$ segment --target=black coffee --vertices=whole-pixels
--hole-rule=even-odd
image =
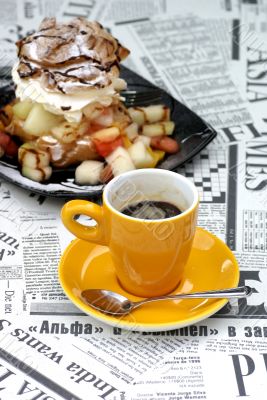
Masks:
[[[173,217],[178,215],[183,212],[176,206],[170,203],[162,201],[156,201],[151,200],[147,201],[143,201],[129,205],[120,211],[124,214],[135,218],[152,220],[153,219],[164,219]]]

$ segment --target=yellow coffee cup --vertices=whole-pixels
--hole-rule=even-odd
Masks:
[[[62,210],[62,220],[66,228],[80,239],[109,247],[117,277],[122,287],[127,291],[140,297],[149,297],[167,294],[177,287],[182,277],[185,265],[189,256],[195,232],[199,199],[197,190],[193,183],[183,176],[170,171],[158,169],[141,169],[125,173],[115,178],[106,185],[103,194],[103,206],[84,200],[73,200],[65,204]],[[171,203],[180,209],[182,213],[171,218],[147,220],[126,215],[120,211],[131,205],[147,200],[160,201]],[[76,215],[87,215],[96,221],[96,226],[85,226],[75,220]]]

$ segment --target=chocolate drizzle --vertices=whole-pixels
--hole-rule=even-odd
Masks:
[[[102,88],[109,85],[113,78],[119,77],[119,62],[129,54],[129,51],[125,48],[97,22],[92,22],[82,18],[75,18],[68,24],[61,24],[57,23],[55,18],[45,18],[40,26],[39,31],[17,42],[19,60],[18,73],[21,79],[36,78],[40,78],[41,85],[46,89],[50,91],[56,91],[64,93],[71,93],[92,87],[97,88]]]

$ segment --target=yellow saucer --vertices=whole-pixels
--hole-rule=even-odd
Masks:
[[[122,317],[115,317],[101,313],[83,303],[79,296],[82,290],[89,288],[108,289],[119,293],[133,300],[141,299],[126,292],[119,284],[115,274],[113,264],[108,247],[97,245],[77,239],[66,248],[59,265],[59,279],[65,293],[74,304],[85,313],[97,319],[110,325],[126,329],[142,331],[158,331],[175,329],[190,325],[211,316],[227,303],[227,299],[200,299],[172,300],[151,303],[138,308],[130,314]],[[171,293],[202,291],[236,287],[239,280],[239,270],[237,262],[232,252],[222,241],[210,233],[201,228],[197,228],[192,250],[189,260],[186,266],[184,278],[178,288]]]

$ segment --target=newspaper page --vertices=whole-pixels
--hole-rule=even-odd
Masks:
[[[248,396],[257,399],[261,398],[258,394],[266,390],[265,366],[266,356],[266,330],[261,322],[253,326],[246,320],[235,322],[214,319],[188,327],[166,332],[128,332],[103,326],[103,331],[90,317],[70,318],[66,324],[66,318],[58,317],[56,321],[49,316],[44,319],[35,318],[25,319],[19,322],[9,318],[0,320],[1,387],[3,398],[17,399],[21,394],[27,394],[29,399],[39,398],[44,399],[78,399],[91,398],[136,400],[140,398],[167,399],[231,399]]]
[[[195,158],[177,171],[192,180],[198,188],[201,201],[198,224],[225,241],[236,256],[240,265],[240,285],[249,285],[254,289],[251,298],[230,302],[212,317],[188,327],[165,332],[132,332],[106,325],[82,313],[66,297],[58,281],[57,268],[61,254],[73,238],[62,225],[59,214],[65,200],[50,198],[26,191],[2,180],[0,188],[0,286],[2,295],[0,301],[0,398],[4,400],[25,399],[30,400],[71,399],[143,400],[225,399],[234,400],[248,396],[253,400],[262,400],[266,388],[266,314],[267,251],[266,216],[267,187],[266,142],[267,129],[265,87],[265,43],[261,47],[246,38],[247,25],[261,44],[266,31],[266,6],[264,1],[192,1],[150,0],[144,3],[137,0],[121,0],[99,1],[93,0],[41,1],[0,1],[2,21],[0,29],[1,50],[0,65],[2,71],[11,67],[16,57],[15,42],[38,26],[43,17],[55,15],[63,21],[79,16],[98,20],[132,50],[127,65],[155,84],[164,88],[212,124],[218,132],[217,138]],[[6,76],[2,73],[2,83]]]
[[[235,41],[235,46],[237,50],[238,56],[236,60],[236,65],[233,69],[232,76],[242,95],[248,102],[248,108],[259,125],[265,117],[265,110],[267,102],[266,77],[267,47],[267,26],[266,22],[267,8],[267,2],[263,0],[253,4],[249,3],[242,6],[242,13],[240,21],[236,26]]]

